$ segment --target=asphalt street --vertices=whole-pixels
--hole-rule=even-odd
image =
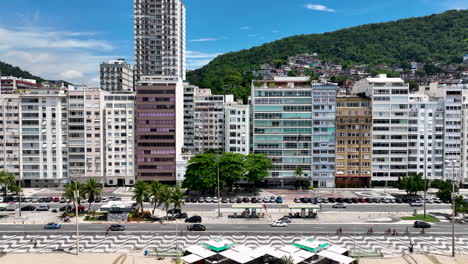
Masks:
[[[167,224],[154,223],[140,224],[124,224],[125,228],[124,232],[118,231],[110,232],[111,234],[132,233],[175,233],[177,228],[178,233],[187,234],[191,233],[195,234],[208,233],[246,233],[250,234],[279,233],[301,233],[322,234],[332,234],[336,233],[337,228],[341,227],[343,234],[366,234],[371,226],[375,234],[383,234],[388,229],[395,230],[401,234],[406,234],[407,227],[411,235],[421,235],[420,229],[414,228],[408,224],[393,224],[395,223],[342,225],[334,224],[294,224],[294,218],[293,222],[286,227],[272,227],[267,224],[241,224],[237,225],[227,224],[206,224],[206,231],[187,231],[188,223],[178,224],[169,223]],[[45,233],[49,234],[60,233],[72,233],[76,231],[76,226],[73,224],[63,224],[61,229],[55,230],[44,230],[44,225],[34,225],[2,224],[0,227],[0,234],[5,233]],[[79,232],[92,233],[105,233],[110,224],[87,224],[79,224]],[[426,234],[450,234],[452,229],[451,223],[434,223],[431,228],[426,229]],[[456,224],[456,235],[464,235],[468,234],[468,225]]]

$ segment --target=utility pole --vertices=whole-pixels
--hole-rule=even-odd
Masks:
[[[220,181],[219,168],[220,158],[219,153],[221,144],[220,146],[219,142],[220,142],[219,128],[217,128],[218,140],[217,158],[217,177],[218,201],[217,205],[218,213],[218,217],[221,217],[220,206],[221,197],[220,194]],[[216,119],[216,128],[218,125],[218,119]],[[218,115],[217,118],[219,118]]]
[[[75,188],[74,192],[75,204],[75,211],[76,229],[76,254],[78,257],[79,253],[79,229],[78,216],[79,212],[78,208],[79,194],[78,184],[76,180],[75,181]]]
[[[455,160],[452,160],[452,257],[455,257]]]
[[[21,183],[21,177],[20,175],[19,184],[19,200],[18,198],[19,205],[19,217],[21,217],[21,194],[22,190]]]

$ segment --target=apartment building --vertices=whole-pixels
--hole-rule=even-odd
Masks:
[[[2,94],[23,93],[27,91],[40,88],[42,86],[39,84],[37,84],[36,80],[32,79],[26,79],[10,76],[0,76],[0,93]]]
[[[106,62],[100,64],[100,88],[105,91],[116,92],[133,92],[134,90],[133,69],[132,65],[128,64],[124,59],[117,59]]]
[[[113,93],[104,95],[105,108],[104,114],[105,134],[104,132],[105,152],[104,158],[105,170],[105,177],[104,181],[107,185],[114,186],[124,186],[133,185],[135,180],[135,172],[134,157],[135,153],[134,142],[135,138],[134,133],[135,128],[134,119],[134,109],[135,95],[130,93],[126,94]]]
[[[156,180],[167,183],[176,183],[176,159],[179,159],[181,152],[184,138],[183,123],[184,116],[183,101],[183,85],[181,79],[175,76],[162,78],[146,76],[137,84],[136,91],[136,125],[136,174],[137,180],[143,180],[147,181]]]
[[[350,187],[371,187],[372,155],[372,110],[370,98],[354,95],[338,96],[336,104],[336,170],[335,187]]]
[[[335,179],[335,161],[336,139],[336,129],[335,125],[336,111],[336,100],[337,86],[330,84],[324,84],[322,85],[312,85],[312,103],[313,107],[312,112],[312,125],[313,129],[312,134],[312,180],[313,186],[322,187],[334,187]]]
[[[409,86],[400,78],[388,78],[385,74],[381,74],[374,78],[367,78],[356,82],[353,88],[353,94],[363,93],[372,100],[373,133],[372,175],[373,184],[387,185],[388,183],[393,184],[400,177],[408,176],[408,140],[409,118]]]
[[[466,86],[462,91],[462,146],[462,170],[461,181],[465,188],[468,184],[468,86]]]
[[[64,90],[35,90],[30,93],[20,95],[21,145],[21,179],[25,187],[39,187],[43,186],[56,187],[62,185],[68,181],[68,155],[67,134],[68,128],[67,123],[67,99]]]
[[[194,146],[195,129],[194,120],[194,96],[195,90],[199,88],[195,85],[191,85],[188,83],[184,83],[184,136],[183,153],[192,153],[195,151]]]
[[[225,129],[224,136],[225,134],[224,141],[225,146],[224,148],[225,152],[229,152],[240,153],[245,155],[249,155],[250,145],[250,106],[246,105],[238,104],[236,101],[231,103],[226,103],[224,110],[224,125]]]
[[[0,138],[0,145],[1,149],[0,158],[0,170],[5,170],[13,174],[19,180],[22,171],[20,166],[21,162],[21,146],[20,111],[20,98],[18,94],[2,94],[0,97],[0,113],[1,117],[0,124],[0,129],[1,133]]]
[[[83,87],[79,87],[68,91],[68,129],[69,151],[69,175],[70,179],[76,179],[81,181],[85,181],[91,177],[103,183],[104,175],[104,128],[103,115],[105,106],[104,99],[105,92],[101,90]]]
[[[439,84],[439,88],[444,89],[445,93],[444,103],[445,101],[445,113],[444,120],[445,124],[444,131],[444,160],[445,162],[444,179],[454,180],[458,181],[462,174],[461,170],[462,164],[462,119],[463,121],[462,112],[462,95],[463,85],[453,84]]]
[[[260,80],[252,82],[252,148],[253,153],[261,153],[266,155],[272,160],[272,168],[269,173],[268,183],[275,184],[281,184],[296,181],[296,169],[300,167],[304,173],[301,176],[310,180],[312,173],[311,167],[312,163],[312,122],[313,118],[312,106],[313,90],[308,77],[276,77],[272,80]]]
[[[186,70],[185,61],[185,7],[181,0],[134,0],[134,29],[135,63],[135,81],[140,81],[142,76],[174,76],[185,80],[185,74]]]

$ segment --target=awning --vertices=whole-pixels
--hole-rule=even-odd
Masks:
[[[183,261],[183,262],[191,264],[203,259],[203,258],[199,256],[194,254],[190,254],[190,255],[185,256],[180,259]]]
[[[215,240],[212,240],[199,244],[213,251],[218,252],[228,249],[236,244],[228,240],[218,239]]]
[[[185,250],[189,252],[197,255],[203,258],[208,258],[212,256],[216,255],[216,252],[211,251],[203,247],[198,245],[194,245],[187,248]]]
[[[276,250],[275,249],[271,247],[267,246],[262,246],[258,248],[257,248],[252,251],[251,250],[250,256],[255,259],[256,259],[263,256],[268,255],[272,252]]]
[[[356,260],[353,258],[342,255],[326,250],[325,250],[318,253],[316,254],[318,255],[334,261],[339,263],[340,264],[347,264],[351,263]]]
[[[253,204],[232,204],[232,208],[237,209],[263,209],[263,205],[261,204],[255,204],[251,203]]]
[[[325,250],[330,251],[341,255],[347,252],[348,250],[348,249],[334,245],[333,245],[328,248]]]
[[[300,248],[316,253],[330,246],[331,245],[327,243],[323,243],[317,240],[313,239],[304,239],[293,244],[293,246]]]
[[[253,260],[255,258],[253,258],[248,254],[242,253],[234,250],[234,249],[230,249],[222,252],[219,254],[225,257],[238,263],[239,263],[243,264]]]

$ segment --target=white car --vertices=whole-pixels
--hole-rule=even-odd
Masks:
[[[286,227],[289,225],[285,222],[279,221],[275,221],[271,223],[271,227]]]
[[[423,202],[424,201],[414,201],[416,202],[412,202],[411,201],[410,206],[415,207],[422,207],[424,205]]]

